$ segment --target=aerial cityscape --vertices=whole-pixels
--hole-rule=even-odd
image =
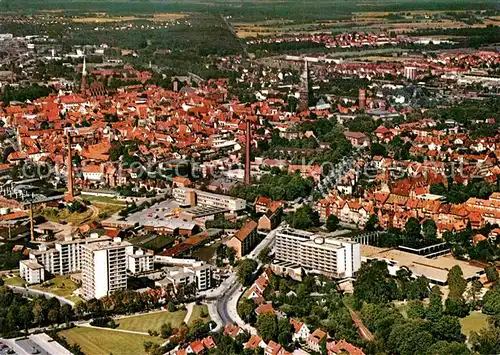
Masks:
[[[239,355],[477,355],[500,354],[500,5],[499,0],[171,0],[0,0],[0,354],[85,355]]]

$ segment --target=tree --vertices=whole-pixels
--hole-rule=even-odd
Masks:
[[[479,333],[474,332],[473,331],[469,338],[469,342],[472,346],[472,349],[482,355],[500,354],[500,327],[496,326],[484,327]]]
[[[272,261],[272,257],[269,255],[271,251],[272,250],[268,247],[264,247],[259,253],[258,258],[261,262],[262,264],[266,264]]]
[[[454,265],[448,273],[447,280],[449,288],[449,298],[457,300],[463,299],[463,295],[466,289],[467,285],[467,281],[463,277],[463,273],[459,265]]]
[[[445,310],[446,314],[451,315],[462,318],[468,315],[470,310],[470,308],[468,304],[462,299],[457,299],[448,297],[445,302]]]
[[[168,323],[164,323],[161,327],[160,333],[162,338],[167,338],[172,335],[173,329],[170,322],[166,322]]]
[[[392,350],[390,351],[402,355],[406,355],[423,354],[431,347],[434,342],[434,339],[432,335],[429,331],[422,329],[421,323],[416,321],[393,325],[393,327],[388,340],[388,347]]]
[[[69,323],[73,316],[73,309],[70,305],[65,303],[65,304],[61,306],[61,312],[60,310],[61,315],[61,319],[66,323]]]
[[[318,212],[314,211],[308,204],[304,206],[300,207],[294,212],[288,215],[287,220],[292,228],[303,229],[308,229],[312,227],[318,226],[320,225]]]
[[[365,231],[376,231],[379,223],[378,216],[375,214],[371,214],[365,226]]]
[[[418,300],[413,300],[408,302],[407,307],[407,314],[409,318],[421,318],[421,319],[425,318],[425,308],[422,302]]]
[[[286,346],[290,343],[292,339],[291,335],[293,334],[292,327],[288,319],[288,318],[285,317],[278,320],[278,339],[280,344],[284,346]]]
[[[253,274],[255,270],[257,267],[257,263],[255,260],[251,259],[243,259],[239,264],[237,270],[237,276],[238,280],[241,284],[245,286],[250,284],[253,278]]]
[[[441,317],[443,313],[442,294],[440,287],[436,285],[431,288],[431,292],[429,298],[429,305],[426,310],[426,318],[431,321],[437,321]]]
[[[269,342],[269,341],[277,338],[278,334],[278,325],[277,318],[275,314],[270,312],[265,312],[267,313],[260,314],[257,319],[257,327],[259,334],[265,342]]]
[[[339,221],[338,217],[332,214],[328,216],[326,223],[326,227],[329,232],[332,232],[338,229]]]
[[[31,311],[27,305],[23,305],[19,307],[19,311],[18,318],[19,316],[19,321],[23,326],[26,333],[27,334],[28,334],[28,330],[33,320],[33,315]]]
[[[495,265],[489,265],[485,270],[488,282],[497,282],[499,278],[499,273]]]
[[[429,355],[470,355],[471,353],[466,344],[455,342],[439,341],[433,345],[429,349],[426,354]]]
[[[238,303],[237,310],[237,311],[239,315],[244,321],[251,324],[255,313],[254,312],[254,311],[256,307],[255,302],[246,298],[244,298]]]
[[[472,280],[470,287],[468,291],[468,294],[473,301],[476,302],[483,286],[481,282],[478,280],[474,280],[473,282]]]
[[[406,245],[412,247],[416,245],[418,240],[421,238],[421,226],[417,219],[413,217],[412,217],[405,223],[406,236],[407,242],[406,240]]]
[[[427,218],[423,224],[423,233],[426,244],[429,244],[435,241],[437,237],[437,228],[436,224],[433,219],[428,219]]]
[[[168,311],[171,313],[175,312],[177,310],[175,304],[173,302],[169,302],[167,306]]]
[[[483,312],[490,315],[500,315],[500,287],[495,287],[495,288],[488,290],[484,296],[483,301]]]
[[[461,342],[463,336],[461,332],[461,326],[458,318],[453,316],[448,315],[444,315],[436,322],[432,323],[431,331],[437,340],[442,340],[452,342],[454,341]]]
[[[374,143],[371,144],[370,151],[372,157],[377,156],[386,156],[387,152],[385,146],[382,145],[382,144],[374,142]]]
[[[358,270],[354,284],[354,296],[359,302],[378,303],[386,303],[393,299],[395,296],[397,286],[392,278],[390,277],[387,265],[384,261],[372,261],[362,264],[360,269]]]

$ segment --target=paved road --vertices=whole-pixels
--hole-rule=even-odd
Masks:
[[[71,307],[75,306],[74,302],[71,301],[63,297],[53,294],[37,290],[28,289],[24,287],[7,285],[14,293],[20,294],[25,296],[26,297],[34,297],[41,296],[49,298],[54,297],[58,299],[61,303],[65,303],[70,305]]]
[[[209,294],[207,292],[206,298],[215,298],[215,309],[220,322],[223,322],[218,326],[223,326],[229,323],[235,323],[242,328],[247,330],[252,334],[256,334],[256,330],[252,327],[244,322],[239,316],[237,312],[237,307],[238,301],[242,293],[241,289],[241,285],[237,282],[236,275],[233,273],[215,290]],[[278,231],[285,227],[284,223],[276,229],[267,234],[264,238],[254,249],[251,253],[247,255],[247,258],[256,259],[259,254],[264,248],[268,247],[273,248]],[[256,271],[260,269],[261,263],[259,263]]]

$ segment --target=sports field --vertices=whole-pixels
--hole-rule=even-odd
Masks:
[[[111,354],[118,355],[122,355],[135,354],[133,355],[145,354],[143,343],[147,341],[160,344],[164,341],[161,338],[127,333],[123,333],[104,329],[100,329],[81,327],[78,327],[60,332],[59,335],[65,337],[69,343],[79,345],[85,354],[100,355],[106,355]]]

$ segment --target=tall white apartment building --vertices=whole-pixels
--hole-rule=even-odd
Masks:
[[[178,202],[184,205],[188,205],[193,207],[198,205],[205,206],[217,207],[226,209],[232,212],[243,210],[246,208],[246,201],[242,199],[231,196],[224,195],[183,187],[177,187],[172,190],[173,197]]]
[[[286,229],[277,233],[276,242],[276,251],[275,255],[277,260],[293,263],[298,265],[312,272],[322,274],[328,277],[353,277],[355,272],[360,268],[361,263],[360,244],[344,238],[334,238],[321,236],[313,233],[294,229]]]
[[[82,246],[82,278],[83,298],[88,299],[96,298],[98,299],[108,295],[115,291],[122,290],[127,288],[127,254],[133,254],[133,245],[127,242],[116,241],[109,243],[94,243]]]

